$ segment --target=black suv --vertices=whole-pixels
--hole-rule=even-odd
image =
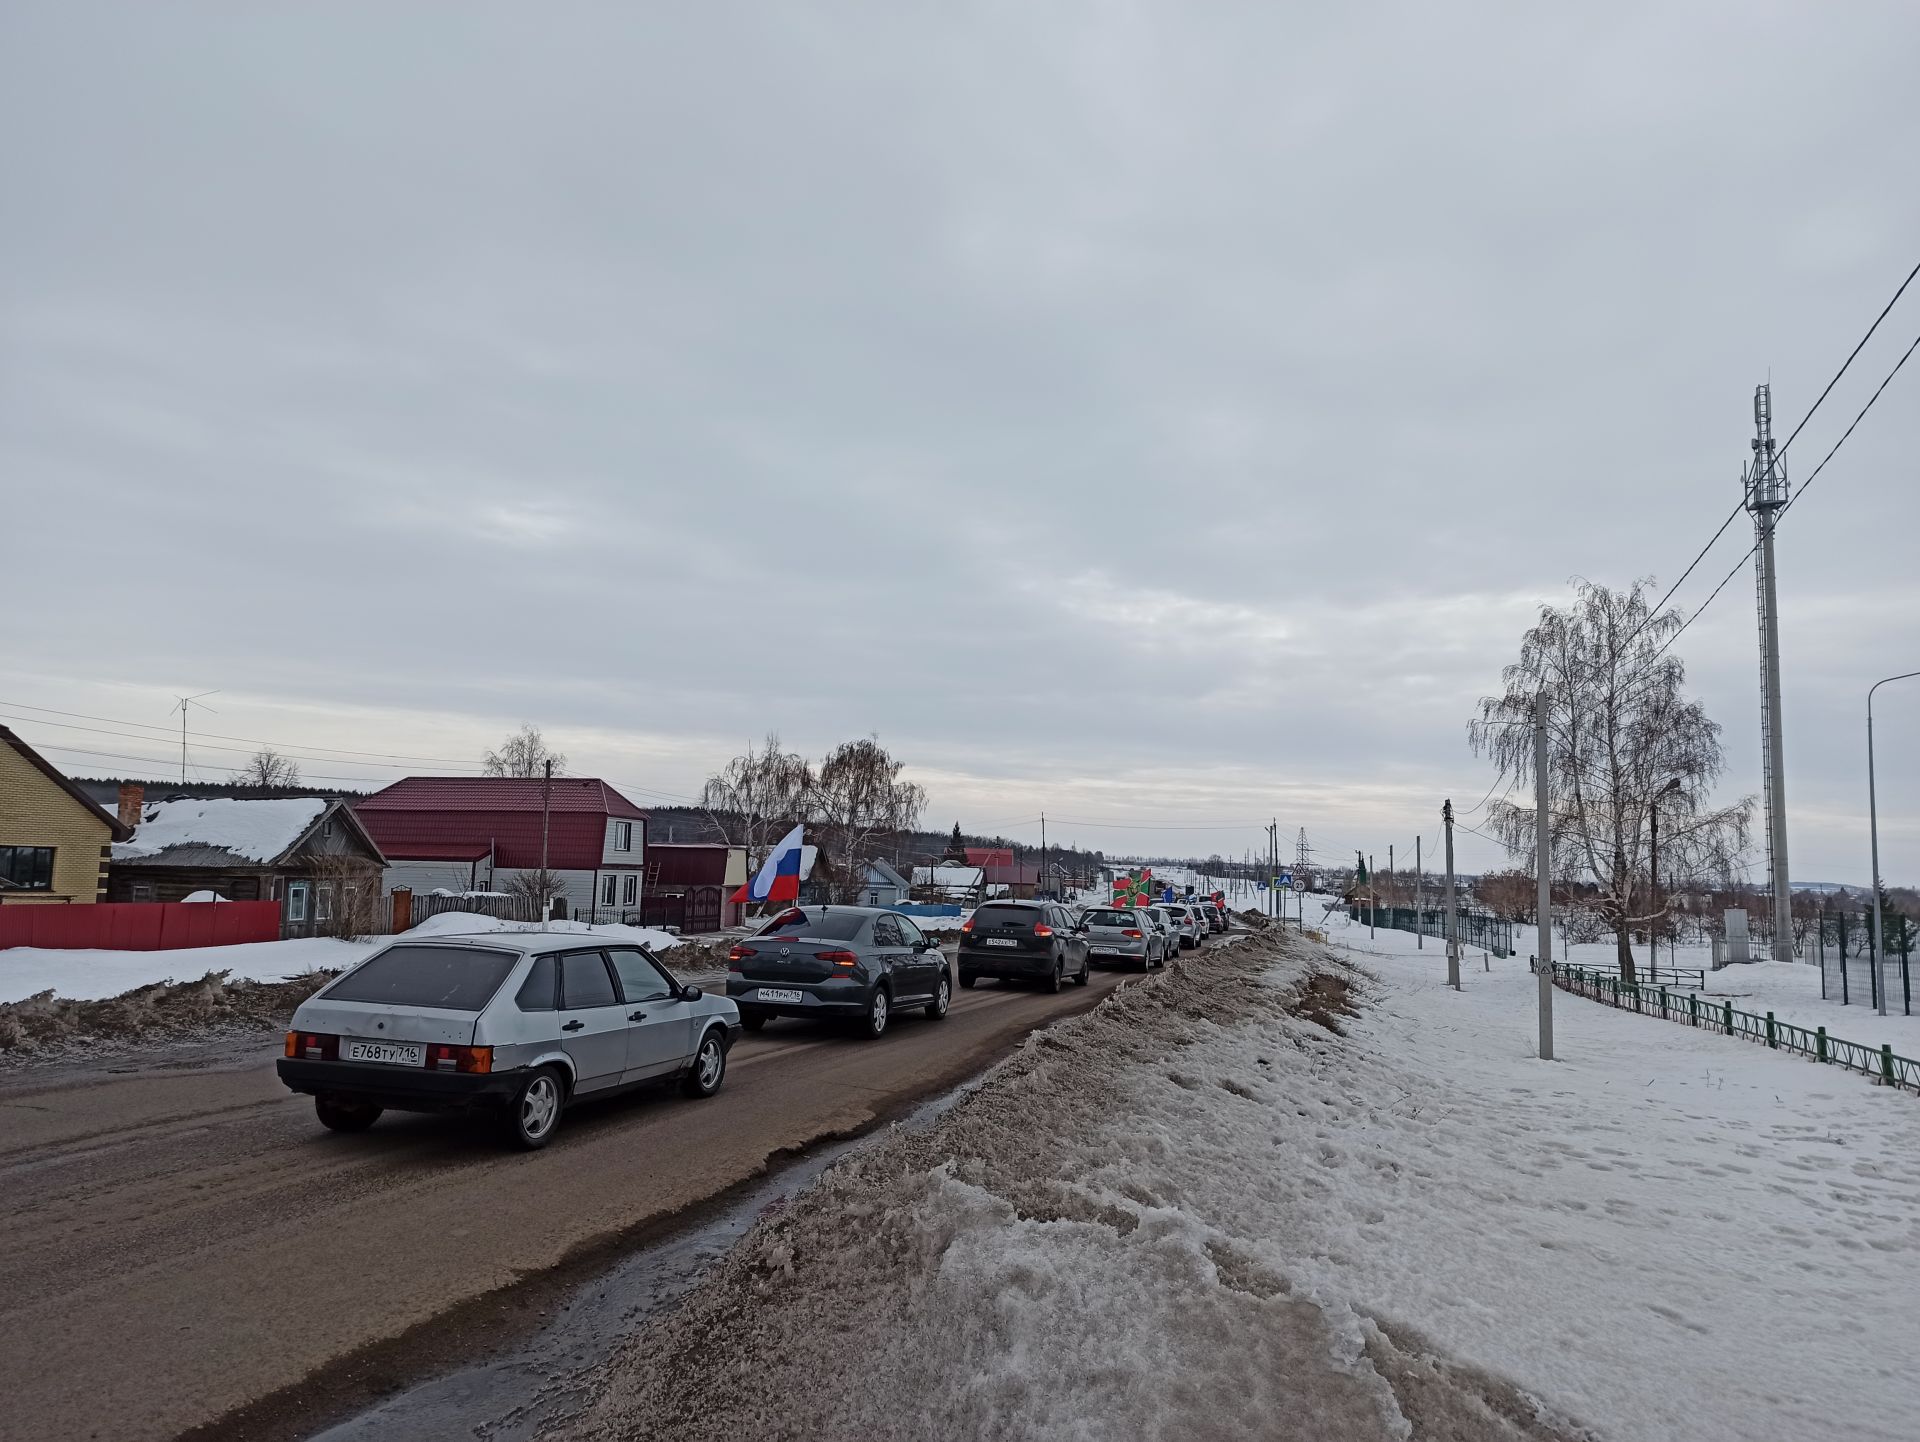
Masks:
[[[1083,986],[1090,980],[1089,945],[1084,929],[1067,907],[1057,902],[1006,900],[982,904],[962,926],[958,955],[959,985],[971,988],[980,977],[1039,981],[1050,991],[1058,992],[1066,979]]]
[[[947,963],[936,942],[922,934],[909,917],[879,908],[834,905],[794,907],[729,950],[727,996],[736,1002],[745,1028],[756,1032],[772,1017],[838,1018],[858,1022],[866,1036],[880,1037],[897,1010],[920,1005],[931,1019],[943,1018],[948,1010],[951,990]]]

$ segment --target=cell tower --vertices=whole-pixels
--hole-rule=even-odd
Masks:
[[[1308,844],[1306,828],[1300,827],[1298,834],[1294,875],[1304,880],[1309,874],[1310,849]]]
[[[1755,567],[1760,657],[1763,791],[1766,808],[1773,957],[1777,961],[1793,962],[1791,899],[1785,803],[1780,664],[1774,537],[1779,512],[1789,503],[1789,490],[1783,467],[1777,461],[1771,427],[1770,384],[1757,386],[1754,399],[1755,437],[1752,442],[1753,458],[1743,478],[1746,508],[1752,513],[1756,532]]]

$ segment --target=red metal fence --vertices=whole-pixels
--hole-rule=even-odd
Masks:
[[[278,940],[281,932],[281,905],[275,901],[238,902],[104,903],[89,905],[0,905],[0,949],[19,946],[65,949],[161,950]]]

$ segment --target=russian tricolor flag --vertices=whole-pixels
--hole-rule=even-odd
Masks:
[[[730,899],[733,903],[794,901],[798,900],[802,855],[804,826],[796,826],[772,851],[755,877],[736,891]]]

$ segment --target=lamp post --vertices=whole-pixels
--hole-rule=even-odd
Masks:
[[[1681,781],[1673,777],[1650,801],[1649,809],[1650,831],[1650,900],[1658,900],[1657,864],[1658,860],[1658,811],[1660,803],[1664,798],[1681,790]],[[1653,983],[1657,986],[1658,925],[1664,918],[1664,910],[1650,929],[1650,963]]]
[[[1873,976],[1876,985],[1878,1014],[1886,1015],[1886,990],[1885,955],[1877,840],[1877,804],[1874,769],[1872,702],[1874,692],[1882,685],[1899,680],[1920,677],[1920,670],[1891,676],[1874,683],[1867,693],[1867,740],[1870,808],[1871,882],[1874,903]],[[1843,951],[1841,965],[1844,974],[1845,960]]]

